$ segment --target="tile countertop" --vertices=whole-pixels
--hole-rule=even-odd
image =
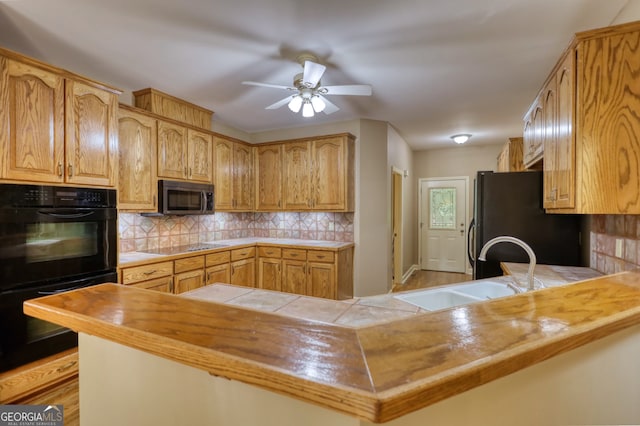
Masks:
[[[587,267],[579,267],[537,264],[534,270],[534,278],[541,281],[545,287],[551,287],[602,276],[600,272]],[[502,262],[501,267],[506,275],[512,276],[517,285],[521,287],[526,288],[528,284],[527,279],[528,267],[528,263],[520,263]]]
[[[118,262],[119,266],[129,266],[131,264],[153,260],[160,260],[167,259],[178,256],[190,256],[212,252],[228,250],[246,246],[259,245],[289,246],[293,247],[313,249],[338,250],[349,247],[354,246],[354,242],[346,242],[315,240],[291,239],[259,237],[252,237],[248,238],[244,238],[221,240],[200,243],[195,245],[204,245],[208,244],[218,246],[207,250],[203,250],[191,251],[187,250],[188,246],[184,246],[185,250],[176,252],[170,254],[152,253],[140,251],[120,253]]]
[[[417,410],[640,323],[640,273],[624,272],[574,283],[434,312],[419,313],[376,324],[357,327],[306,319],[113,284],[102,284],[26,301],[23,310],[28,315],[123,345],[216,375],[254,385],[373,422],[386,422]]]

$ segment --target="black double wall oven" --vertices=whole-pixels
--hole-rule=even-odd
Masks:
[[[0,184],[0,373],[77,345],[77,334],[66,328],[24,315],[23,302],[30,299],[102,283],[117,281],[117,215],[115,190],[31,185]]]

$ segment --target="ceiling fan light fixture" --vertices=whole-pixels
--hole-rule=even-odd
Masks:
[[[302,107],[303,101],[302,97],[298,95],[294,95],[288,105],[289,109],[294,113],[298,113],[299,112],[301,107]]]
[[[322,112],[325,109],[326,105],[324,101],[318,96],[314,95],[311,99],[310,101],[312,106],[316,113]]]
[[[302,107],[302,113],[303,117],[309,118],[314,116],[314,109],[310,101],[306,100],[308,101],[305,101]]]
[[[451,140],[452,138],[454,142],[458,144],[464,144],[467,140],[468,142],[469,138],[473,135],[469,134],[458,134],[451,136]]]

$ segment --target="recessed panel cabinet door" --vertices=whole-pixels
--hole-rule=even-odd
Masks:
[[[188,129],[188,178],[194,181],[198,181],[206,183],[211,183],[212,179],[212,156],[213,152],[212,143],[212,136],[206,133],[197,131],[192,129]]]
[[[231,263],[231,275],[230,280],[232,285],[238,285],[250,287],[255,287],[255,267],[256,263],[255,258],[250,258],[237,261]]]
[[[345,184],[346,178],[345,172],[346,156],[346,146],[342,138],[331,138],[329,139],[317,140],[313,142],[312,158],[314,174],[313,179],[314,196],[313,207],[316,210],[345,210],[346,188]]]
[[[49,182],[63,182],[64,175],[64,79],[56,74],[0,56],[0,148],[3,162],[0,171],[1,178],[10,179]]]
[[[158,132],[157,136],[158,140],[158,177],[168,178],[183,179],[187,179],[187,129],[183,127],[166,122],[158,121]]]
[[[233,193],[233,142],[229,140],[217,137],[214,137],[214,197],[216,210],[231,210],[234,204]]]
[[[114,186],[116,182],[116,169],[118,142],[117,95],[73,80],[66,80],[66,96],[65,119],[66,123],[65,142],[65,153],[67,162],[65,170],[66,181],[70,183],[105,186]]]
[[[256,210],[261,211],[277,211],[282,209],[282,176],[283,156],[282,158],[283,147],[282,143],[277,145],[257,146],[255,160],[256,182]]]
[[[119,116],[119,154],[118,209],[140,211],[152,211],[157,210],[156,147],[156,120],[150,117],[130,111],[120,109]]]
[[[282,259],[282,269],[283,267],[281,290],[285,292],[303,295],[307,295],[307,262],[294,260]]]
[[[270,290],[281,291],[281,259],[265,258],[260,258],[258,265],[258,278],[259,288]]]
[[[334,264],[314,262],[309,262],[307,268],[308,268],[307,295],[317,297],[332,299],[336,299],[335,265]]]
[[[233,164],[233,190],[235,202],[234,209],[242,211],[252,211],[254,207],[253,198],[253,151],[252,147],[244,144],[234,143]]]
[[[283,189],[283,209],[290,211],[303,211],[311,209],[311,144],[308,142],[284,143],[284,173],[283,180],[284,184]]]

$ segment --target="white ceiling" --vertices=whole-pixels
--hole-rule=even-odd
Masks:
[[[450,134],[471,132],[474,136],[467,144],[494,144],[522,134],[522,117],[548,73],[575,32],[609,25],[629,0],[212,0],[0,0],[0,45],[128,91],[152,87],[215,111],[214,119],[249,133],[288,127],[364,118],[389,122],[415,150],[451,146]],[[301,67],[294,59],[299,51],[312,50],[328,68],[322,80],[323,85],[350,84],[372,84],[373,97],[336,96],[330,99],[342,109],[331,115],[319,114],[308,120],[284,107],[273,111],[263,108],[287,95],[286,91],[241,85],[242,80],[262,81],[289,86]]]

